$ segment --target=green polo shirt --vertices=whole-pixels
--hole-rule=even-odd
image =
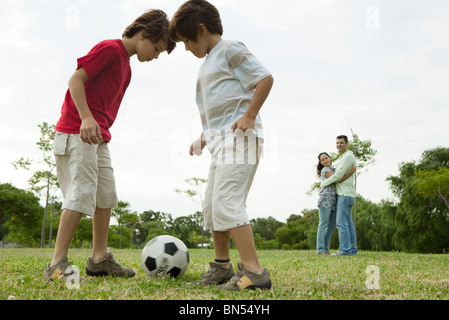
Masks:
[[[355,158],[351,150],[347,150],[339,159],[336,165],[336,170],[334,174],[329,178],[321,183],[322,188],[327,186],[333,183],[336,183],[336,187],[337,195],[352,197],[356,198],[355,179],[354,181],[355,174],[351,175],[348,179],[341,183],[338,183],[346,173],[350,171],[352,167],[356,164]]]

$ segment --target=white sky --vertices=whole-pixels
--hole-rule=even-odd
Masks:
[[[307,208],[316,208],[317,194],[310,196],[304,194],[315,180],[315,168],[319,151],[335,152],[335,137],[340,134],[350,135],[350,127],[364,140],[370,139],[377,152],[376,163],[358,178],[358,193],[374,202],[393,197],[386,179],[390,175],[397,175],[399,163],[419,159],[423,151],[439,146],[448,147],[449,134],[449,2],[445,0],[420,1],[416,0],[308,0],[210,0],[220,11],[224,28],[224,39],[242,41],[274,75],[275,83],[271,93],[261,112],[266,139],[265,152],[248,199],[247,208],[250,218],[273,216],[280,221]],[[52,1],[38,0],[0,0],[0,183],[8,182],[25,190],[31,172],[16,171],[10,163],[21,156],[37,159],[43,158],[35,144],[40,136],[38,125],[45,121],[53,124],[57,122],[68,81],[76,66],[76,59],[84,55],[99,41],[120,37],[125,27],[148,8],[163,9],[170,17],[184,1],[176,0],[117,1],[95,0]],[[134,211],[156,210],[171,213],[174,217],[192,214],[197,210],[192,201],[175,193],[173,189],[186,187],[184,179],[192,177],[207,178],[210,156],[207,150],[201,157],[190,157],[188,153],[191,142],[201,134],[201,127],[195,100],[196,75],[202,61],[185,50],[181,42],[170,56],[165,53],[156,61],[140,64],[135,57],[131,58],[133,76],[114,125],[110,147],[120,200],[129,201]],[[33,171],[41,167],[36,161]]]

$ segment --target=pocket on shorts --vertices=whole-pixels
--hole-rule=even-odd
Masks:
[[[62,156],[67,155],[67,144],[69,135],[68,133],[56,132],[54,142],[54,155]]]

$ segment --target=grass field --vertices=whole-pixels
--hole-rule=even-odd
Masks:
[[[449,255],[428,255],[391,252],[359,252],[359,256],[343,257],[317,256],[315,251],[287,251],[267,250],[258,252],[261,262],[270,272],[273,285],[271,290],[262,290],[239,292],[223,292],[215,286],[205,288],[195,285],[195,281],[200,279],[200,273],[207,271],[208,263],[213,257],[213,250],[207,249],[190,250],[190,264],[186,274],[179,279],[163,278],[149,278],[143,271],[140,264],[141,250],[112,250],[117,261],[136,270],[136,276],[130,279],[106,277],[102,278],[94,278],[86,277],[84,266],[91,250],[83,249],[71,249],[69,259],[73,265],[78,267],[84,279],[78,289],[70,289],[63,283],[53,283],[43,280],[43,270],[46,263],[50,261],[53,249],[0,249],[0,300],[237,300],[422,300],[449,300]],[[231,258],[235,267],[239,260],[237,251],[231,250]]]

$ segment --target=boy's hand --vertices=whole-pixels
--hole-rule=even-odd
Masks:
[[[190,155],[192,155],[193,157],[194,154],[200,156],[202,153],[202,149],[206,146],[206,142],[204,138],[204,135],[202,134],[199,139],[195,140],[190,147]]]
[[[98,137],[102,139],[102,136],[100,128],[96,120],[92,117],[89,117],[83,120],[80,129],[80,137],[82,141],[89,144],[89,145],[94,144],[98,144],[99,142]]]
[[[231,132],[233,132],[238,129],[242,130],[242,132],[244,132],[249,129],[254,129],[255,127],[255,119],[252,118],[247,116],[243,116],[243,117],[239,119],[233,124],[231,128]]]
[[[239,119],[233,124],[231,128],[231,133],[238,129],[244,132],[249,129],[255,129],[255,120],[258,114],[270,91],[274,81],[271,75],[261,80],[256,84],[255,91],[253,98],[250,104],[243,117]]]

